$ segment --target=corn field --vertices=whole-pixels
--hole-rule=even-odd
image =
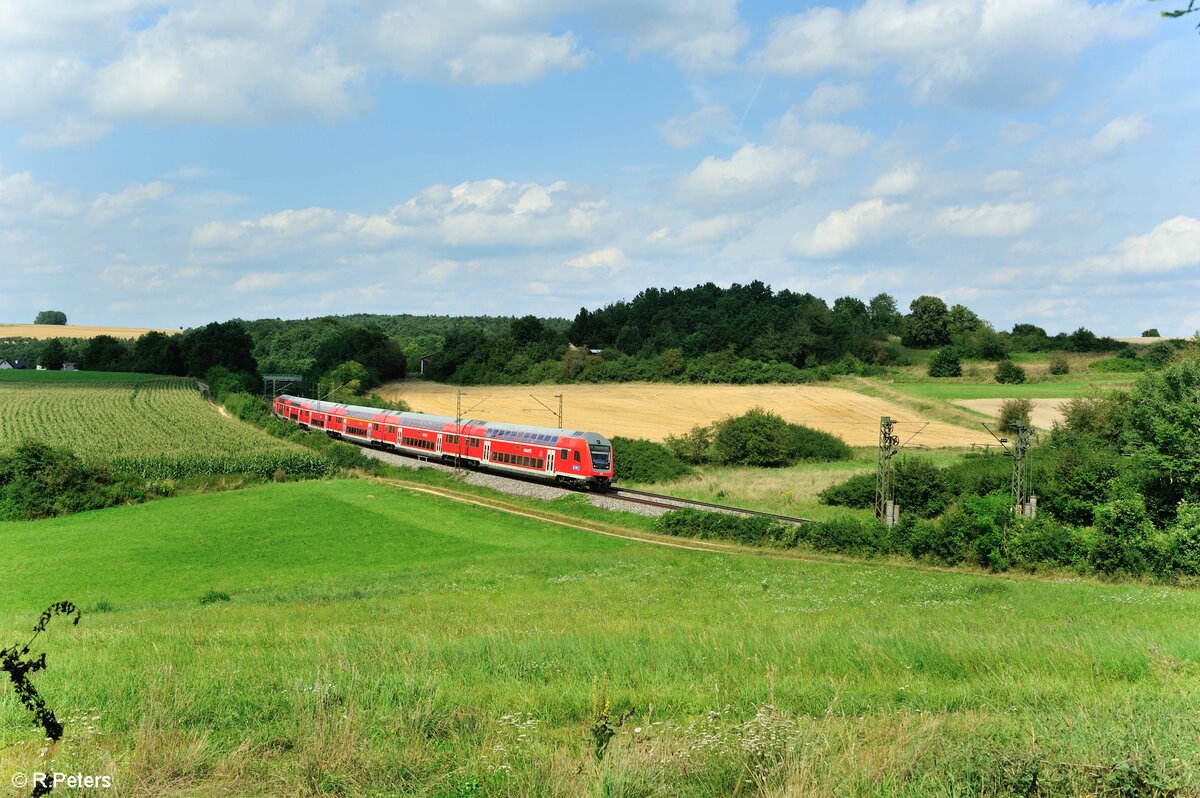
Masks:
[[[203,399],[190,379],[148,376],[143,382],[115,381],[43,382],[38,380],[0,381],[0,449],[10,447],[28,437],[71,448],[86,461],[109,466],[112,470],[152,479],[183,478],[197,475],[247,472],[268,476],[281,469],[294,474],[317,475],[329,472],[328,462],[304,448],[276,439],[239,420],[222,416],[216,407]]]

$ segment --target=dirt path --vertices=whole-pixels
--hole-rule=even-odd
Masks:
[[[565,428],[591,430],[606,434],[658,440],[759,406],[775,412],[788,420],[835,434],[853,446],[872,446],[878,443],[879,418],[887,415],[897,420],[897,432],[906,439],[922,427],[929,418],[892,401],[864,395],[844,388],[821,385],[683,385],[652,383],[626,383],[597,385],[480,386],[464,389],[462,400],[464,417],[550,426],[556,425],[554,415],[539,405],[532,395],[551,407],[557,407],[556,394],[565,394]],[[407,401],[418,412],[455,416],[455,386],[415,380],[390,383],[379,391],[386,399]],[[965,447],[987,438],[982,429],[971,429],[937,420],[931,422],[914,442],[931,447]]]

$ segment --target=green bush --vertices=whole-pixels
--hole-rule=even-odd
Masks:
[[[1084,532],[1079,528],[1059,523],[1050,514],[1042,512],[1035,520],[1017,516],[1012,519],[1007,546],[1008,553],[1013,565],[1028,571],[1059,567],[1076,568],[1088,562],[1088,541]]]
[[[953,347],[945,347],[937,352],[930,361],[928,369],[928,376],[936,378],[962,377],[962,369],[958,353]]]
[[[52,446],[40,441],[26,439],[11,451],[0,455],[0,520],[30,520],[61,515],[146,499],[167,488],[117,478],[107,469],[85,463],[69,449]]]
[[[1003,360],[997,364],[994,376],[996,382],[1003,384],[1020,384],[1025,382],[1026,378],[1025,370],[1010,360]]]
[[[841,516],[827,521],[813,522],[798,528],[799,539],[815,550],[860,556],[871,556],[891,553],[896,549],[887,527],[876,519],[860,520],[850,516]]]
[[[615,479],[622,482],[650,483],[667,481],[685,476],[691,472],[689,466],[674,456],[671,451],[661,444],[641,439],[614,437],[612,441],[615,467]]]
[[[655,521],[655,531],[668,535],[701,539],[719,539],[754,545],[780,544],[785,541],[795,546],[795,535],[789,533],[789,526],[762,516],[744,516],[688,509],[681,509],[667,512]]]
[[[1088,368],[1093,371],[1105,373],[1137,373],[1146,371],[1150,364],[1146,360],[1131,359],[1123,357],[1111,357],[1097,360],[1089,364]]]
[[[688,432],[677,436],[673,435],[668,436],[664,442],[671,454],[684,463],[698,464],[712,462],[714,458],[711,448],[713,431],[711,426],[696,425]]]
[[[902,516],[909,513],[926,519],[941,513],[954,497],[953,481],[947,479],[941,470],[923,458],[905,458],[893,464],[893,483],[896,502],[900,505]],[[874,506],[876,487],[876,474],[859,474],[823,490],[819,495],[820,501],[825,504],[858,508],[869,508]]]
[[[723,420],[714,425],[713,450],[716,462],[726,465],[747,465],[763,467],[776,467],[789,464],[793,459],[790,452],[791,444],[791,431],[787,422],[775,413],[756,407],[741,416]]]
[[[820,502],[827,505],[862,509],[874,507],[877,488],[877,476],[873,473],[866,473],[853,476],[842,482],[831,485],[820,492],[819,497]]]
[[[828,461],[847,459],[853,456],[853,450],[839,438],[831,434],[788,422],[774,413],[756,406],[741,416],[723,419],[708,427],[697,426],[683,435],[667,437],[665,444],[673,455],[682,461],[696,464],[710,462],[725,465],[743,465],[770,467],[789,465],[801,460]]]
[[[1143,354],[1143,358],[1154,367],[1159,368],[1166,366],[1175,358],[1177,351],[1176,347],[1172,342],[1166,341],[1162,341],[1151,345],[1146,348]]]
[[[1028,399],[1010,399],[1002,401],[998,419],[999,431],[1006,433],[1016,432],[1018,422],[1027,428],[1031,425],[1031,415],[1033,408],[1033,402]]]
[[[1146,573],[1151,563],[1147,555],[1150,551],[1154,530],[1146,516],[1144,501],[1140,495],[1131,492],[1115,498],[1095,508],[1096,541],[1092,556],[1092,565],[1097,572],[1109,574],[1136,575]]]
[[[1192,576],[1200,575],[1200,504],[1184,501],[1178,507],[1175,521],[1167,531],[1168,541],[1164,571]]]
[[[789,423],[791,437],[789,452],[793,462],[797,460],[814,461],[833,461],[849,459],[853,456],[853,449],[837,436],[801,425]]]
[[[1070,367],[1069,362],[1063,355],[1056,355],[1049,360],[1048,373],[1052,375],[1065,375],[1070,373]]]
[[[944,510],[953,498],[952,485],[947,480],[940,469],[923,458],[904,458],[894,465],[893,480],[896,502],[901,506],[901,513],[911,513],[922,518],[929,518],[939,514]]]

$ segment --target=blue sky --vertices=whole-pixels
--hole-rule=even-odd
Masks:
[[[131,0],[0,2],[0,321],[27,322],[42,308],[63,309],[74,323],[177,327],[236,317],[293,317],[356,312],[569,315],[655,286],[761,281],[827,298],[893,293],[903,305],[927,292],[969,305],[1001,328],[1030,321],[1055,332],[1083,325],[1111,335],[1135,335],[1146,327],[1188,336],[1200,328],[1200,84],[1200,39],[1192,22],[1159,19],[1160,3],[1069,0],[882,0],[832,4],[547,0],[387,3],[328,0],[164,2]]]

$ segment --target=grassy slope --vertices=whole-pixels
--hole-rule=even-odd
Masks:
[[[945,381],[917,383],[894,383],[891,387],[919,398],[946,401],[961,399],[992,398],[1071,398],[1079,396],[1090,396],[1109,391],[1127,389],[1132,383],[1129,379],[1121,380],[1088,381],[1078,380],[1051,381],[1014,385],[969,383],[949,380]]]
[[[1200,770],[1199,594],[1169,589],[991,578],[871,565],[789,561],[669,550],[600,537],[356,481],[272,485],[235,493],[190,497],[30,524],[0,524],[6,555],[0,590],[0,640],[17,639],[49,601],[107,602],[111,611],[87,613],[80,628],[53,627],[45,642],[50,666],[35,681],[62,716],[98,715],[95,734],[73,720],[54,762],[63,771],[112,772],[122,793],[165,795],[259,794],[422,795],[946,795],[1024,792],[1035,766],[1042,794],[1081,793],[1131,773],[1107,768],[1128,759],[1138,776],[1194,790]],[[9,690],[0,692],[0,747],[0,770],[33,769],[39,744]],[[601,764],[589,753],[593,684],[606,674],[614,713],[633,710]],[[212,588],[230,592],[233,602],[199,605],[197,597]]]

